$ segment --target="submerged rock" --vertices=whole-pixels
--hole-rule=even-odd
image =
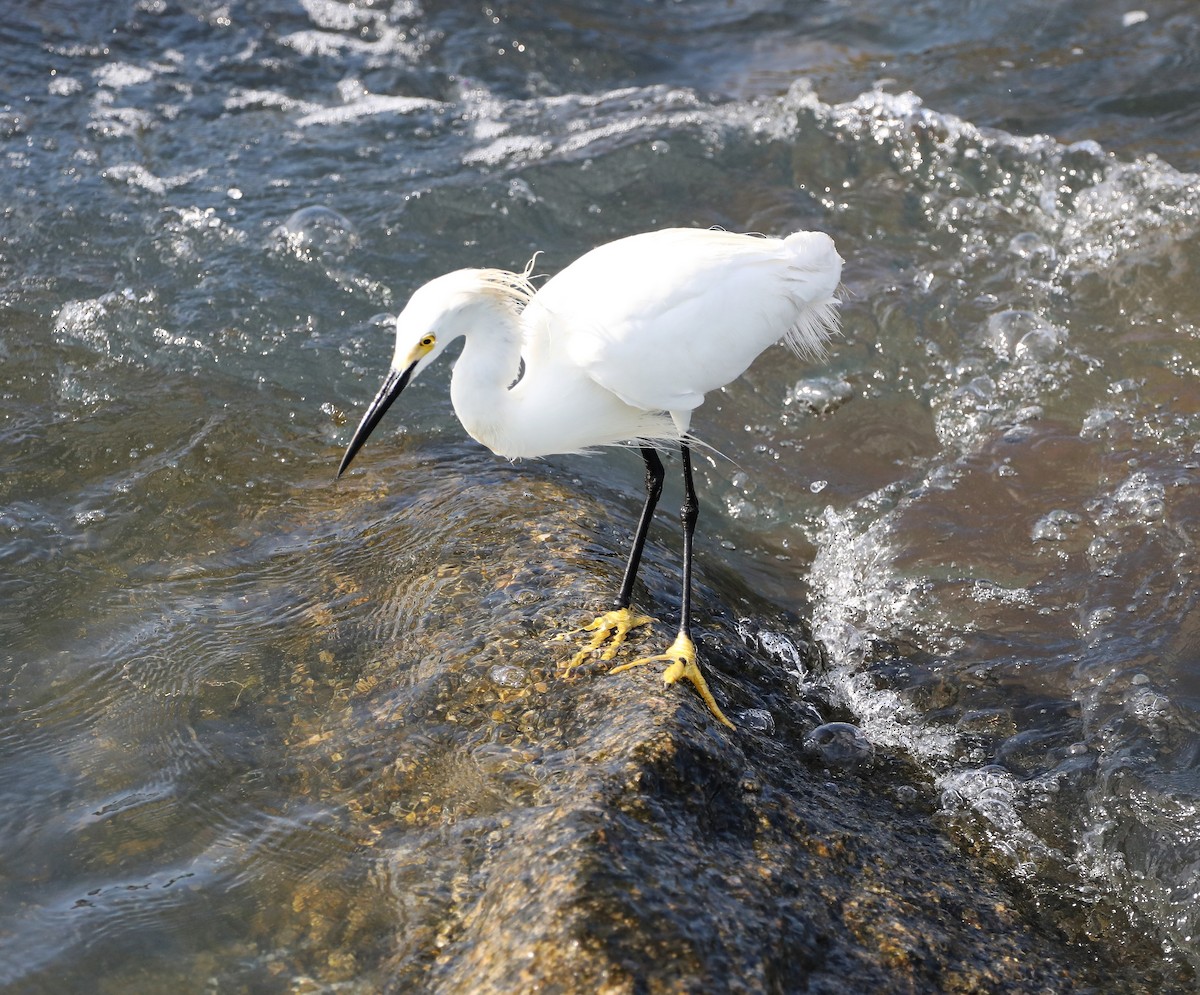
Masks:
[[[713,689],[728,714],[768,714],[773,722],[743,723],[734,734],[719,726],[690,687],[665,687],[654,667],[608,677],[598,667],[570,681],[555,676],[573,644],[552,639],[604,606],[620,573],[623,526],[614,524],[610,551],[592,545],[607,526],[582,520],[601,513],[549,479],[483,463],[466,474],[444,465],[398,504],[369,472],[339,495],[346,513],[372,524],[337,571],[304,657],[300,685],[317,698],[329,687],[328,706],[298,711],[288,736],[307,773],[298,792],[344,816],[348,858],[295,886],[290,907],[264,915],[258,940],[279,950],[271,971],[342,991],[445,992],[847,992],[1140,990],[1098,951],[1064,944],[937,830],[905,764],[878,751],[847,768],[804,752],[805,738],[814,728],[812,704],[799,700],[793,675],[742,638],[703,585],[697,590],[697,643]],[[669,545],[649,549],[641,603],[663,621],[632,636],[622,655],[660,649],[674,634],[674,558]]]

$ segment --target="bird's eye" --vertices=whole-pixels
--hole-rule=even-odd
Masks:
[[[435,336],[431,334],[424,336],[420,341],[420,345],[424,347],[432,347],[436,340]]]

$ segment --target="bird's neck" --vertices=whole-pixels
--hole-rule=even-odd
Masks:
[[[509,388],[519,376],[521,360],[521,331],[518,316],[506,310],[495,309],[466,336],[462,353],[455,365],[451,380],[451,396],[455,411],[467,432],[475,439],[499,455],[513,457],[521,455],[519,443],[515,438],[514,400]]]

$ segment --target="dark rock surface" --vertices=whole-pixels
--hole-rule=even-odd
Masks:
[[[313,988],[441,993],[872,992],[1045,992],[1150,990],[1098,948],[1064,942],[936,828],[923,786],[903,761],[878,750],[861,764],[828,769],[803,748],[805,735],[824,720],[783,665],[750,644],[702,584],[697,593],[697,645],[718,700],[740,728],[734,734],[719,726],[690,687],[664,687],[654,667],[609,677],[598,668],[565,682],[554,674],[573,644],[551,639],[605,606],[620,573],[625,528],[550,479],[484,460],[467,472],[431,465],[416,496],[389,497],[383,475],[368,471],[344,484],[330,510],[349,521],[345,559],[330,565],[330,590],[292,683],[311,706],[298,712],[287,735],[307,774],[297,793],[346,816],[347,862],[295,885],[291,907],[256,925],[297,957]],[[633,635],[622,654],[657,651],[673,637],[675,522],[666,514],[648,557],[640,603],[663,621]]]

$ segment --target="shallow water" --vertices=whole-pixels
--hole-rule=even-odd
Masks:
[[[1144,934],[1175,965],[1200,966],[1198,527],[1200,523],[1200,333],[1196,325],[1198,16],[1183,2],[1140,13],[1119,5],[782,4],[778,3],[459,5],[274,0],[247,4],[46,2],[11,13],[1,31],[0,240],[0,671],[0,983],[13,990],[127,990],[263,982],[289,937],[269,910],[296,878],[350,891],[373,873],[335,807],[312,791],[295,736],[360,679],[361,649],[322,657],[313,635],[339,623],[364,639],[438,621],[430,607],[455,589],[423,590],[404,580],[405,535],[436,531],[450,570],[468,565],[479,542],[520,529],[509,513],[467,522],[455,507],[455,482],[504,472],[529,480],[528,520],[551,479],[619,523],[636,513],[641,470],[628,453],[501,467],[462,437],[445,390],[448,363],[413,387],[363,454],[371,468],[335,489],[336,458],[391,354],[387,319],[423,280],[461,265],[521,266],[536,249],[547,273],[604,239],[671,223],[778,232],[812,226],[831,232],[846,260],[843,332],[823,367],[804,367],[778,351],[705,405],[694,427],[720,454],[701,463],[704,509],[700,551],[758,593],[768,628],[777,608],[810,616],[828,664],[803,678],[853,714],[869,743],[913,757],[947,830],[1004,872],[1074,935]],[[596,522],[593,556],[619,558],[620,531]],[[547,562],[586,578],[587,557],[564,549]],[[769,632],[788,670],[792,632]],[[385,502],[366,500],[381,478],[392,484]]]

